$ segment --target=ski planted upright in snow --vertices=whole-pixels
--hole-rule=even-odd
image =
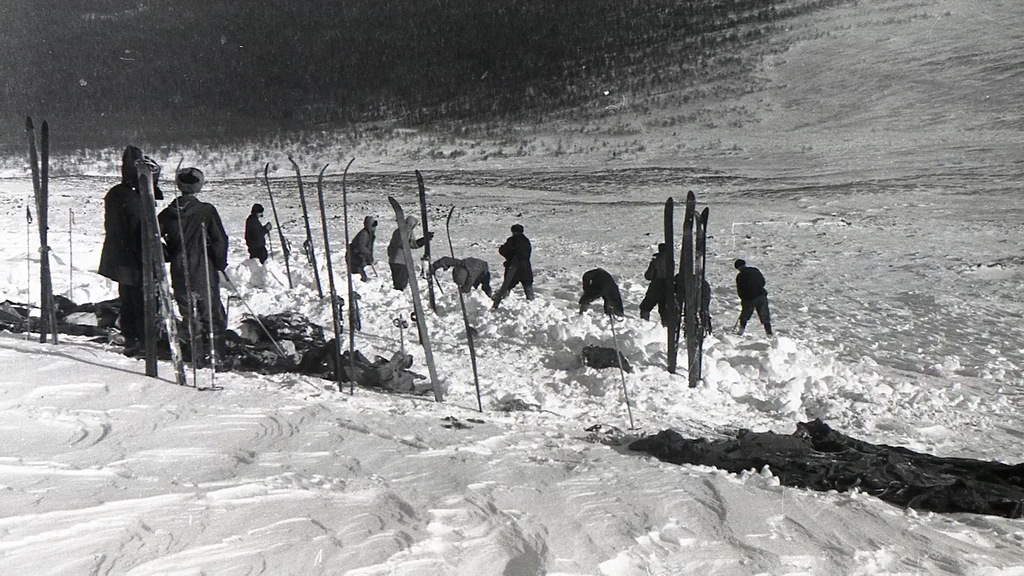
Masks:
[[[694,234],[694,227],[696,215],[696,201],[694,193],[690,191],[687,195],[680,265],[685,300],[682,321],[687,351],[689,383],[691,387],[696,385],[695,377],[698,371],[694,369],[696,354],[696,343],[698,299],[697,289],[695,285]]]
[[[51,334],[53,343],[58,344],[56,306],[52,288],[52,278],[50,266],[48,239],[48,175],[49,153],[49,130],[47,121],[42,122],[40,138],[41,160],[37,152],[34,127],[31,117],[26,117],[26,128],[29,144],[29,155],[37,213],[40,241],[39,255],[40,259],[40,342],[44,344],[47,340],[47,334]]]
[[[293,288],[292,278],[290,272],[289,259],[290,253],[290,249],[282,231],[268,177],[269,162],[265,164],[264,175],[266,186],[269,197],[280,242],[289,286],[289,290]]]
[[[666,201],[664,211],[664,240],[668,256],[667,261],[667,276],[664,280],[665,284],[664,295],[664,306],[666,318],[662,319],[667,326],[667,372],[675,374],[677,365],[678,337],[678,324],[674,320],[679,314],[676,293],[675,269],[673,256],[674,252],[674,201],[670,196]]]
[[[416,169],[415,173],[418,186],[421,220],[424,242],[424,257],[429,296],[429,303],[432,311],[436,314],[436,300],[434,290],[434,279],[431,270],[430,238],[429,231],[426,192],[423,178],[420,172]],[[414,269],[410,267],[410,272],[414,273]]]
[[[341,321],[339,317],[339,306],[338,297],[334,280],[333,269],[324,202],[323,185],[323,176],[329,164],[325,164],[318,175],[317,186],[317,191],[324,246],[324,255],[326,262],[334,333],[335,337],[335,378],[340,392],[343,388],[342,383],[343,373],[340,360],[341,356]]]
[[[356,296],[353,285],[351,265],[349,254],[351,244],[348,223],[347,175],[350,167],[355,160],[354,156],[346,166],[343,174],[342,185],[343,213],[345,241],[346,250],[345,254],[348,300],[349,298],[349,354],[350,394],[354,394],[355,372],[355,331],[361,328],[356,301]]]
[[[415,314],[424,351],[430,379],[433,389],[435,400],[439,402],[443,401],[443,393],[437,375],[432,353],[425,315],[423,309],[418,288],[417,274],[411,273],[409,277],[410,286]],[[410,241],[412,232],[407,225],[403,209],[397,200],[389,195],[388,200],[395,213],[402,242],[402,246],[405,262],[410,271],[414,270],[414,262],[410,245]]]
[[[703,344],[705,335],[711,332],[709,306],[710,294],[706,292],[708,288],[705,284],[706,266],[706,249],[707,227],[709,216],[709,208],[705,207],[695,222],[696,245],[695,250],[695,285],[697,294],[696,333],[695,356],[691,359],[689,377],[689,387],[696,387],[702,377],[702,366]]]
[[[306,239],[304,246],[306,253],[312,267],[318,295],[321,299],[323,296],[320,279],[315,257],[315,253],[309,219],[300,168],[290,155],[288,158],[292,165],[296,173],[300,200],[304,220],[306,235]]]
[[[462,291],[457,289],[459,301],[466,332],[477,398],[479,411],[483,412],[475,348],[473,335],[474,331],[471,327]],[[456,206],[452,206],[446,218],[446,232],[451,255],[454,260],[456,258],[454,252],[450,231],[450,222]]]
[[[158,317],[162,317],[168,340],[175,380],[178,385],[186,385],[185,373],[177,333],[177,324],[172,305],[173,301],[165,267],[159,226],[156,201],[153,188],[153,176],[150,168],[145,160],[140,160],[135,163],[139,176],[139,191],[142,204],[143,236],[143,254],[144,260],[143,275],[144,283],[150,286],[145,296],[147,317],[145,329],[146,347],[146,373],[150,376],[156,376],[156,345],[158,338]]]

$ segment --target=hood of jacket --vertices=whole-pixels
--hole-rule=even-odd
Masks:
[[[376,218],[372,216],[365,216],[363,223],[363,228],[370,232],[375,232],[375,228],[374,226],[377,222]]]
[[[137,188],[138,180],[138,171],[136,167],[136,161],[144,159],[143,151],[135,146],[128,146],[123,153],[121,170],[122,178],[122,183],[131,185],[133,188]]]

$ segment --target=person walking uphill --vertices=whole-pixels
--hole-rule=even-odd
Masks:
[[[401,229],[397,228],[393,234],[387,249],[394,289],[401,291],[409,285],[409,271],[406,265],[402,244]],[[410,215],[406,220],[406,226],[409,231],[409,246],[414,249],[423,247],[433,236],[433,232],[429,232],[428,237],[413,240],[412,235],[419,220]]]
[[[736,277],[737,292],[741,302],[741,312],[739,317],[737,334],[742,334],[755,309],[768,337],[772,335],[769,307],[764,277],[758,268],[748,266],[744,260],[738,258],[733,265],[739,271]]]
[[[142,245],[142,210],[139,192],[139,179],[135,161],[144,160],[149,164],[153,174],[153,190],[156,199],[164,199],[158,184],[160,167],[134,146],[128,146],[123,153],[121,172],[121,182],[110,189],[104,197],[104,223],[105,235],[98,270],[99,274],[118,283],[118,292],[120,303],[120,325],[124,343],[124,354],[130,356],[136,355],[144,335],[145,318],[144,311]]]
[[[363,282],[368,282],[368,277],[365,271],[365,266],[372,266],[374,262],[373,252],[378,221],[372,216],[365,216],[363,223],[363,227],[354,237],[348,247],[346,256],[348,260],[350,273],[358,273]]]
[[[200,192],[205,180],[202,171],[196,168],[188,168],[177,173],[176,184],[182,195],[169,204],[158,216],[161,234],[165,241],[171,266],[171,278],[174,297],[185,322],[190,323],[194,333],[201,333],[208,350],[210,326],[207,311],[207,294],[213,317],[213,329],[217,334],[226,330],[226,314],[220,298],[220,286],[219,273],[227,268],[228,237],[221,219],[215,207],[198,199],[196,195]],[[207,253],[203,253],[203,233],[205,229],[207,238]],[[209,277],[209,291],[206,285]]]
[[[517,284],[521,284],[527,299],[531,301],[534,297],[533,283],[534,277],[531,262],[532,245],[524,233],[524,227],[520,224],[516,224],[511,227],[512,234],[499,249],[499,254],[505,258],[504,266],[505,272],[502,284],[493,300],[493,309],[497,309],[500,303]]]
[[[261,204],[257,203],[252,206],[251,212],[245,223],[245,229],[244,236],[250,258],[254,258],[259,260],[261,264],[265,264],[268,257],[266,238],[273,226],[269,223],[263,224],[260,220],[264,213],[264,209]]]

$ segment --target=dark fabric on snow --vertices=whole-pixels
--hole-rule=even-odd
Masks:
[[[616,350],[613,348],[602,347],[590,345],[583,348],[581,355],[582,359],[584,365],[590,367],[597,369],[612,368],[618,368],[619,366],[616,356]],[[622,367],[625,372],[632,373],[632,368],[625,356],[619,353],[618,356],[622,363]]]
[[[871,444],[836,432],[820,420],[798,424],[795,434],[758,433],[742,430],[733,438],[723,440],[687,439],[671,429],[629,444],[631,450],[647,452],[662,460],[673,463],[712,466],[735,473],[767,466],[783,485],[823,491],[857,488],[890,503],[919,510],[939,512],[964,512],[1019,518],[1024,514],[1024,464],[1013,465],[963,458],[944,458],[916,452],[900,447]]]

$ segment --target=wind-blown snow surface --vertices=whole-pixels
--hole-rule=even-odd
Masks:
[[[538,298],[527,303],[517,291],[495,312],[480,292],[468,299],[477,338],[484,414],[478,414],[462,320],[451,279],[443,276],[438,315],[427,315],[446,403],[357,389],[350,397],[325,380],[289,375],[216,374],[221,391],[203,392],[173,386],[167,364],[157,380],[144,377],[142,362],[119,355],[117,349],[65,336],[58,347],[0,333],[0,573],[5,574],[793,574],[1023,574],[1024,523],[1002,518],[922,513],[896,508],[863,493],[820,493],[780,487],[768,469],[735,476],[704,467],[669,465],[603,442],[584,428],[603,423],[636,435],[673,427],[687,435],[714,437],[743,428],[789,432],[797,421],[818,417],[847,435],[941,455],[1024,462],[1024,284],[1019,166],[976,146],[990,130],[1020,150],[1020,132],[969,121],[992,111],[940,99],[928,112],[947,116],[917,130],[916,106],[900,112],[898,89],[884,95],[888,111],[865,105],[858,122],[831,124],[847,107],[824,77],[871,73],[872,67],[848,65],[882,44],[840,28],[839,37],[802,45],[774,60],[763,124],[720,132],[726,143],[749,131],[748,152],[764,137],[783,152],[769,161],[747,160],[743,170],[544,167],[466,171],[424,170],[432,205],[433,255],[447,254],[442,216],[455,205],[452,234],[457,255],[485,258],[500,278],[499,246],[512,223],[522,222],[534,243]],[[644,269],[661,235],[661,204],[670,195],[681,201],[690,188],[711,211],[708,263],[717,333],[707,340],[703,383],[695,390],[665,372],[664,329],[637,318]],[[275,260],[264,270],[246,261],[241,229],[253,201],[269,206],[261,181],[217,178],[213,170],[202,197],[218,206],[232,238],[230,275],[259,313],[298,311],[330,327],[330,310],[316,295],[312,272],[300,259],[291,262],[298,286],[289,291],[274,232]],[[50,229],[55,290],[83,303],[113,297],[117,288],[94,273],[102,240],[102,194],[117,181],[111,176],[53,180]],[[410,312],[409,294],[392,291],[384,251],[394,223],[384,196],[394,193],[410,211],[415,205],[414,164],[396,174],[364,173],[358,160],[349,177],[353,228],[369,213],[379,216],[377,277],[358,283],[364,326],[356,345],[367,355],[391,353],[400,346],[392,318]],[[20,178],[0,180],[0,298],[38,301],[37,231],[24,227],[31,184]],[[630,316],[618,328],[618,340],[635,371],[625,377],[638,430],[629,432],[619,371],[582,368],[577,354],[585,344],[612,345],[612,334],[597,305],[581,317],[576,310],[581,273],[600,265],[618,278]],[[768,280],[777,337],[767,340],[755,320],[742,338],[728,333],[738,313],[731,261],[739,256],[763,270]],[[902,45],[932,35],[949,42],[966,29],[999,30],[961,2],[937,2],[919,9],[939,14],[886,28]],[[304,238],[294,182],[284,170],[273,180],[284,229],[296,248]],[[339,175],[329,171],[327,193],[335,272],[343,270]],[[882,50],[886,74],[914,79],[916,50]],[[539,411],[497,412],[494,407],[506,396],[537,405]],[[815,149],[782,168],[773,163],[806,139]],[[424,375],[423,356],[412,328],[403,337]],[[871,135],[899,126],[899,146]],[[73,252],[68,243],[68,209],[74,209]],[[244,311],[232,301],[230,322],[236,326]],[[886,19],[860,6],[869,23]],[[451,415],[470,428],[445,428]],[[320,248],[319,218],[313,218],[315,244]],[[178,157],[158,159],[169,169]]]

